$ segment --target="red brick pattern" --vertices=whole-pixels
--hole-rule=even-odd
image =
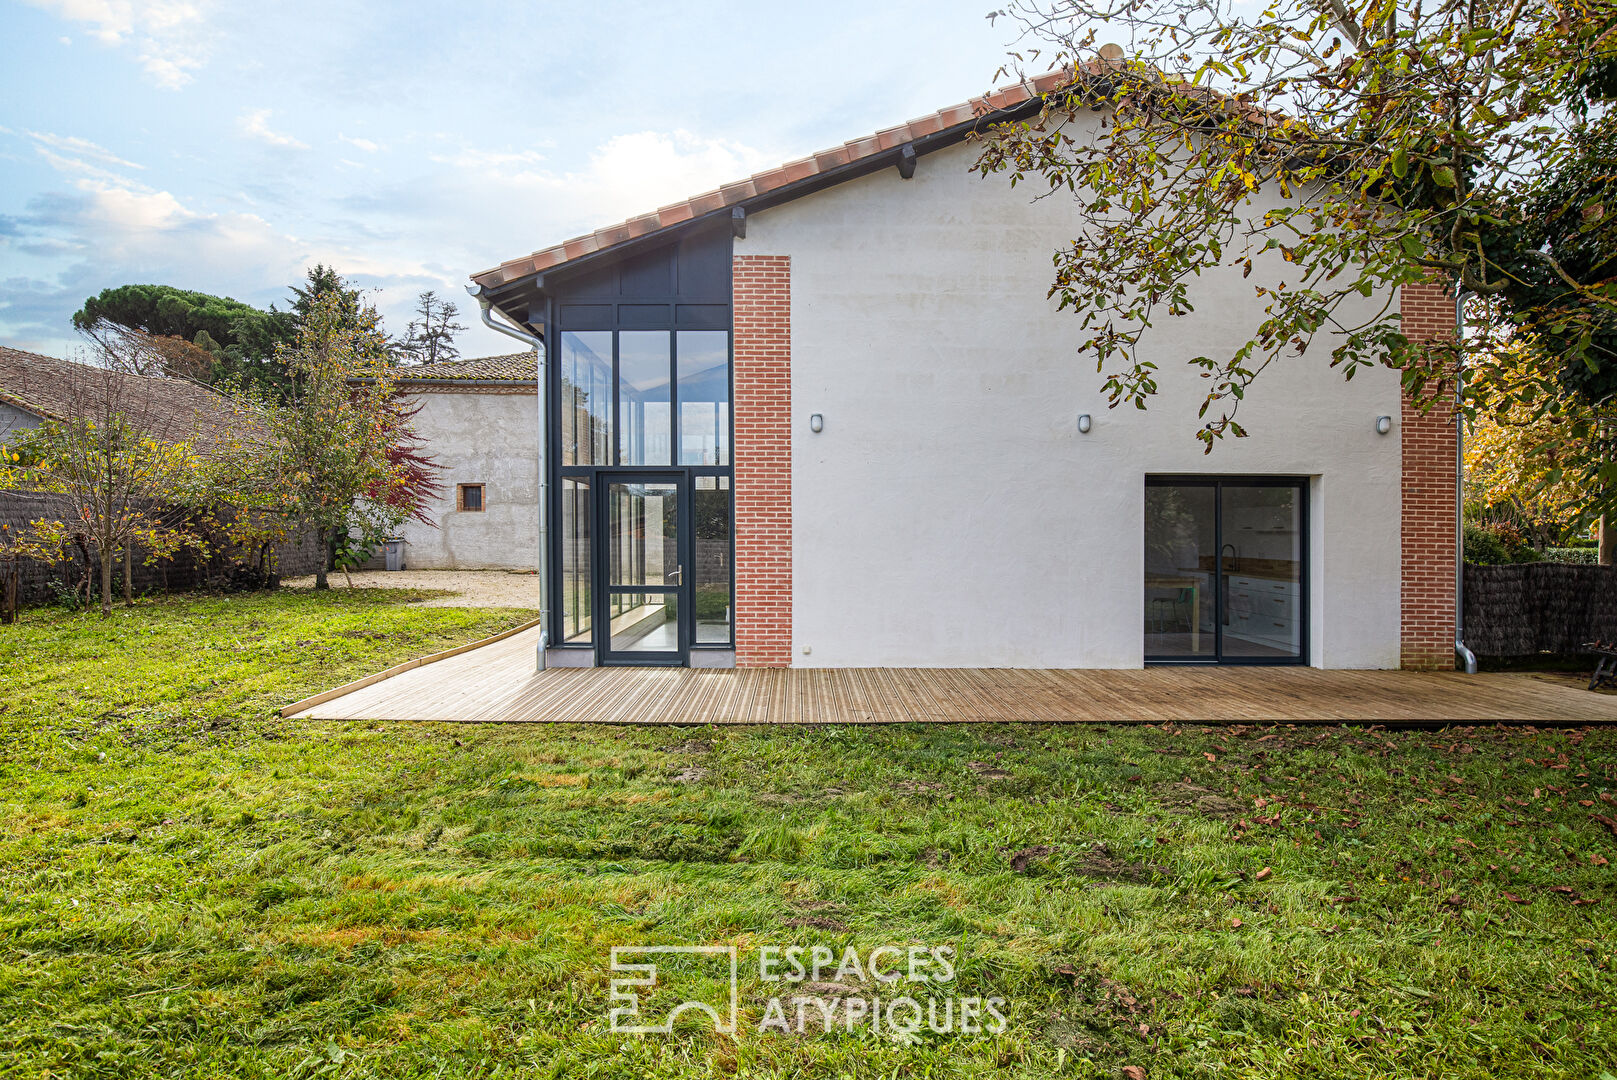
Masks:
[[[737,666],[790,667],[792,652],[792,540],[790,256],[739,256],[733,262],[735,599],[734,610]]]
[[[1444,669],[1453,667],[1455,635],[1456,484],[1456,431],[1453,411],[1440,404],[1423,414],[1406,398],[1401,408],[1402,490],[1401,665],[1407,669]],[[1400,300],[1404,331],[1411,339],[1430,340],[1455,333],[1454,296],[1443,284],[1404,286]]]

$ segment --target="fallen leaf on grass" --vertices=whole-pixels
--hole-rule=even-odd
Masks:
[[[1573,887],[1562,885],[1550,887],[1550,891],[1553,892],[1567,894],[1573,894],[1574,892]]]
[[[1590,814],[1591,819],[1607,827],[1610,832],[1617,837],[1617,819],[1603,814]]]
[[[1598,854],[1594,854],[1590,856],[1592,865],[1607,865],[1609,861],[1604,857]]]
[[[1122,1066],[1120,1073],[1122,1080],[1146,1080],[1146,1072],[1141,1066]]]
[[[1210,762],[1215,762],[1217,759],[1213,753],[1209,752],[1204,752],[1204,757]]]
[[[1255,880],[1261,882],[1272,876],[1272,871],[1270,867],[1265,866],[1256,873]]]
[[[1510,892],[1501,892],[1500,895],[1505,901],[1518,904],[1524,904],[1530,902]]]
[[[1238,929],[1244,925],[1242,920],[1238,918],[1231,918],[1231,929]]]

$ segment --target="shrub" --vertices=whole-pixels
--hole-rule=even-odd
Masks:
[[[1464,526],[1464,553],[1465,561],[1472,564],[1487,565],[1507,563],[1512,561],[1503,542],[1494,531],[1467,522]]]
[[[1465,560],[1470,563],[1485,565],[1532,562],[1541,559],[1540,554],[1526,542],[1519,530],[1507,523],[1497,523],[1482,525],[1467,523],[1464,527],[1464,544]]]
[[[1598,563],[1598,546],[1546,547],[1544,554],[1545,560],[1551,562],[1594,565]]]

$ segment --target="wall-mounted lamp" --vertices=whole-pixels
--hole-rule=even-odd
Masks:
[[[819,413],[815,413],[810,416],[809,423],[811,431],[817,434],[823,431],[823,416]]]
[[[1077,427],[1079,432],[1083,434],[1088,434],[1092,426],[1092,421],[1091,414],[1080,414],[1077,419]]]
[[[1378,434],[1385,435],[1390,432],[1392,425],[1392,417],[1384,415],[1376,418],[1375,429]]]

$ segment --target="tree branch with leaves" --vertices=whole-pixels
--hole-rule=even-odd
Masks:
[[[398,495],[410,483],[407,468],[388,453],[409,423],[395,406],[385,340],[375,309],[339,280],[336,288],[312,288],[299,307],[299,327],[295,343],[280,354],[294,388],[279,402],[245,393],[237,397],[244,435],[234,442],[220,464],[221,481],[234,489],[234,501],[250,514],[276,516],[313,527],[322,552],[366,550],[391,534],[410,513],[412,503]],[[332,559],[323,556],[316,578],[316,589],[328,588]]]
[[[986,136],[977,168],[1077,201],[1083,226],[1055,259],[1051,294],[1090,334],[1081,347],[1103,373],[1110,403],[1143,406],[1157,391],[1158,371],[1137,349],[1146,329],[1193,310],[1193,282],[1204,273],[1251,272],[1255,258],[1278,253],[1288,268],[1283,281],[1253,279],[1264,315],[1232,353],[1188,359],[1208,381],[1198,436],[1210,452],[1217,438],[1246,434],[1235,417],[1240,400],[1261,372],[1329,335],[1329,362],[1349,378],[1362,367],[1387,364],[1400,368],[1411,395],[1428,402],[1450,396],[1464,343],[1411,341],[1390,298],[1399,286],[1436,279],[1520,305],[1511,283],[1548,274],[1578,299],[1570,319],[1610,320],[1617,302],[1608,270],[1575,266],[1534,231],[1523,210],[1539,192],[1546,164],[1577,156],[1579,135],[1599,119],[1605,80],[1617,54],[1617,0],[1446,0],[1403,7],[1388,0],[1277,0],[1259,8],[1226,0],[1029,0],[995,14],[1018,26],[1023,43],[1007,70],[1063,65],[1073,77],[1029,120],[999,125]],[[1573,333],[1540,343],[1553,367],[1609,361],[1596,334]],[[1128,40],[1096,58],[1097,36],[1122,30]]]

